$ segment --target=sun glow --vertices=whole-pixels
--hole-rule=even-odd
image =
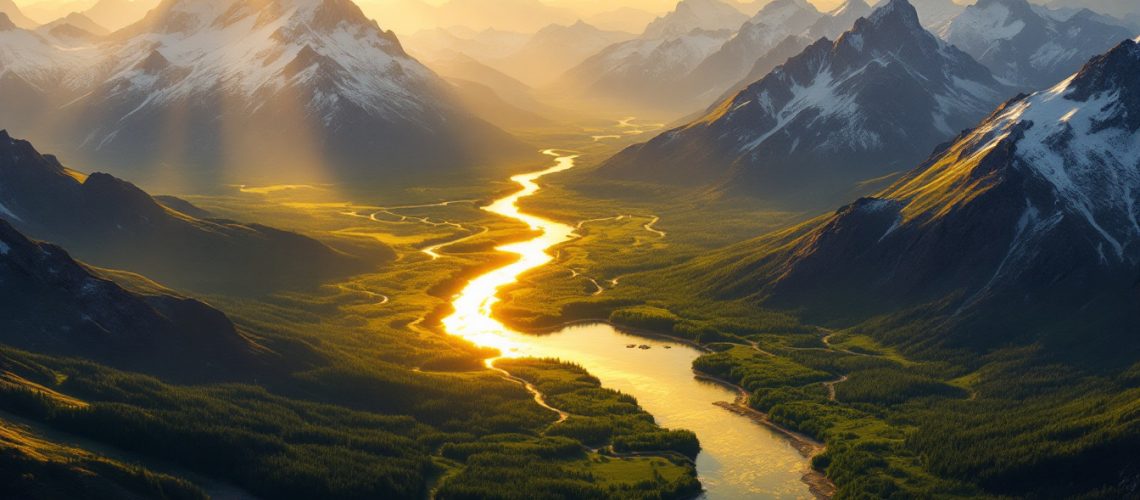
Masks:
[[[554,246],[575,238],[575,229],[570,226],[524,213],[518,207],[518,201],[534,194],[541,188],[536,181],[545,176],[574,168],[577,155],[547,149],[544,154],[557,158],[555,165],[545,170],[512,177],[512,181],[520,185],[522,189],[487,206],[484,210],[526,223],[533,230],[541,231],[542,235],[532,240],[500,246],[497,250],[519,256],[519,260],[511,264],[484,274],[471,281],[453,301],[454,313],[443,320],[446,331],[451,334],[462,337],[480,346],[497,348],[505,358],[515,356],[521,344],[513,339],[516,334],[493,317],[493,306],[498,302],[497,293],[502,287],[516,282],[522,274],[545,265],[554,260],[547,250]]]

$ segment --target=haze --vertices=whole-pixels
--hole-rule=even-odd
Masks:
[[[534,0],[496,0],[495,4],[506,6],[512,4],[513,11],[500,11],[486,17],[498,20],[501,25],[483,25],[494,22],[475,18],[463,23],[453,23],[451,19],[443,20],[433,18],[429,8],[446,4],[448,0],[357,0],[357,4],[384,27],[405,35],[431,26],[436,21],[448,25],[457,24],[479,29],[490,27],[509,30],[532,22],[544,25],[553,22],[571,23],[578,18],[589,18],[601,14],[618,12],[633,9],[657,15],[667,12],[677,5],[675,0],[548,0],[542,3],[551,8],[552,19],[533,19],[534,9],[519,7],[525,4],[534,5],[540,3]],[[45,23],[72,12],[84,11],[96,4],[98,0],[14,0],[15,4],[38,21]],[[808,0],[822,10],[829,10],[839,5],[843,0]],[[116,24],[123,25],[129,24],[135,19],[124,19]],[[121,0],[133,3],[148,3],[144,0]],[[761,2],[756,2],[751,8],[757,8]],[[744,6],[754,2],[738,2]],[[565,10],[559,15],[556,11],[560,9]],[[482,2],[469,2],[477,5]]]

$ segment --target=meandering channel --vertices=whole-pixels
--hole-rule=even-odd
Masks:
[[[515,282],[522,274],[552,262],[548,249],[577,237],[574,227],[521,212],[517,202],[540,191],[540,178],[575,167],[576,154],[551,149],[544,153],[554,158],[554,165],[544,170],[511,178],[522,189],[493,203],[483,209],[527,224],[542,234],[535,239],[501,246],[500,251],[519,255],[517,262],[488,272],[472,280],[453,301],[454,312],[442,321],[447,332],[483,346],[498,348],[504,357],[552,357],[579,364],[601,380],[604,386],[630,394],[665,427],[690,429],[697,434],[703,449],[695,463],[708,498],[814,498],[805,479],[810,472],[808,460],[785,436],[754,421],[752,416],[725,408],[723,404],[737,400],[738,392],[724,385],[694,376],[690,363],[702,353],[692,346],[660,339],[633,336],[602,323],[576,324],[547,335],[528,335],[510,330],[492,315],[498,289]],[[649,349],[628,349],[629,344],[644,345]],[[543,398],[533,387],[528,387],[542,404]]]

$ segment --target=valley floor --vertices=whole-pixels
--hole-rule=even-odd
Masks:
[[[8,433],[0,439],[0,458],[64,488],[96,486],[106,499],[127,491],[143,496],[198,498],[222,486],[263,498],[360,497],[516,498],[527,496],[685,498],[699,493],[700,442],[684,428],[666,430],[636,400],[577,367],[548,360],[499,359],[496,366],[534,386],[545,407],[516,381],[482,365],[497,352],[444,334],[440,321],[449,313],[451,300],[470,279],[511,262],[497,247],[537,236],[526,224],[491,215],[480,207],[517,188],[504,178],[469,187],[243,186],[227,193],[184,198],[217,217],[253,220],[313,236],[345,253],[383,255],[373,270],[312,288],[254,295],[216,294],[206,297],[264,350],[263,367],[220,384],[187,385],[64,358],[0,348],[0,410]],[[769,311],[747,298],[717,299],[675,270],[717,255],[748,239],[816,216],[749,201],[697,196],[647,184],[609,183],[581,175],[615,146],[591,139],[566,145],[581,152],[582,169],[544,179],[541,193],[520,203],[525,211],[571,225],[581,236],[552,250],[555,259],[500,292],[495,317],[518,331],[539,333],[586,319],[678,341],[629,340],[661,352],[688,343],[705,351],[691,363],[696,372],[739,388],[742,397],[719,410],[727,420],[735,412],[777,427],[809,457],[813,471],[788,465],[810,481],[785,497],[889,498],[1049,496],[1054,493],[1110,498],[1128,490],[1130,477],[1103,478],[1105,467],[1136,444],[1140,370],[1108,375],[1044,357],[1033,347],[1003,349],[972,358],[951,351],[941,357],[904,350],[876,336],[874,323],[813,325],[789,311]],[[44,482],[4,476],[0,487],[34,496],[58,493],[23,489]],[[107,273],[128,287],[150,286],[125,274]],[[45,439],[45,432],[64,432],[69,440]]]

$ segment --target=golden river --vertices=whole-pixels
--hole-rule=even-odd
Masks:
[[[521,212],[517,202],[540,191],[539,178],[574,168],[576,157],[573,153],[547,150],[555,165],[545,170],[512,177],[522,190],[493,202],[485,210],[525,223],[543,235],[531,240],[498,247],[500,251],[519,255],[519,260],[473,279],[453,301],[455,312],[443,321],[448,333],[465,338],[481,346],[498,348],[506,357],[557,358],[578,364],[600,379],[605,387],[630,394],[665,427],[688,429],[696,433],[703,448],[695,463],[707,498],[814,498],[803,478],[810,470],[808,461],[784,435],[713,403],[733,401],[738,393],[722,385],[696,378],[691,368],[692,361],[702,353],[687,345],[631,335],[601,323],[570,326],[548,335],[530,335],[512,331],[494,318],[492,311],[498,289],[515,282],[521,274],[552,262],[549,249],[578,237],[571,226]],[[625,348],[632,343],[649,345],[649,350]]]

